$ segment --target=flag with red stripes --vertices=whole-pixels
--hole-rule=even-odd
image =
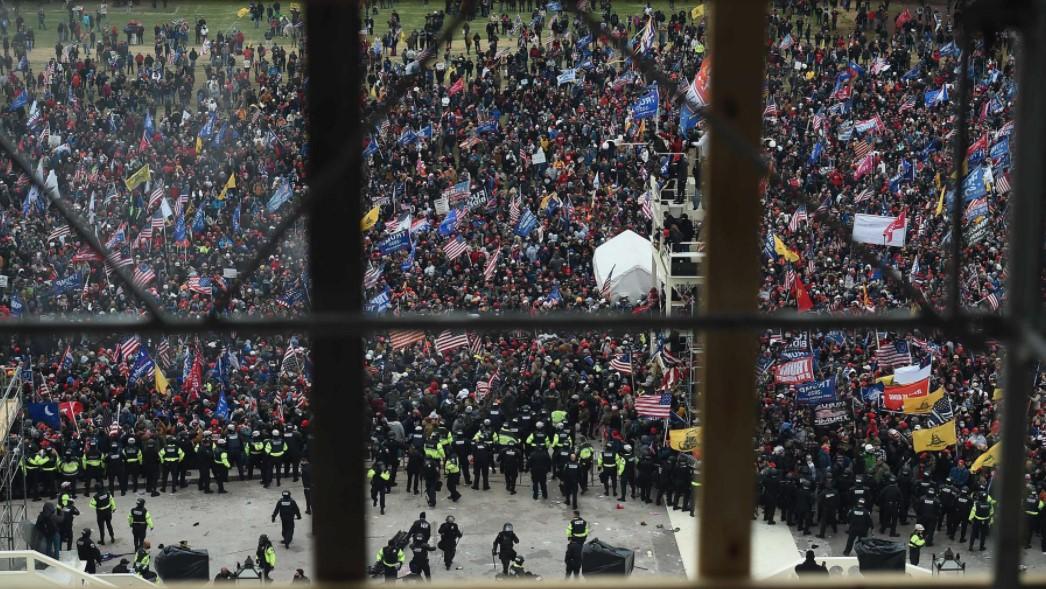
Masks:
[[[425,336],[424,332],[419,330],[395,330],[390,333],[390,341],[394,351],[413,345],[424,340]]]
[[[486,281],[492,280],[496,272],[501,253],[500,249],[497,249],[489,258],[484,269],[484,276]]]
[[[660,393],[656,394],[643,395],[637,398],[635,402],[635,409],[640,416],[662,419],[668,418],[671,412],[672,393]]]
[[[451,352],[459,348],[467,346],[469,342],[468,337],[464,332],[456,333],[446,330],[441,333],[435,340],[435,347],[438,353],[443,354]]]
[[[469,245],[464,239],[459,236],[448,240],[443,247],[443,251],[449,260],[454,260],[458,257],[463,254],[469,249]]]

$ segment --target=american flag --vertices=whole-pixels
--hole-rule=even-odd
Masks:
[[[459,237],[449,239],[443,247],[444,252],[450,260],[454,260],[458,257],[466,252],[469,248],[468,243],[463,239]]]
[[[651,191],[647,189],[640,198],[641,207],[641,211],[644,216],[648,219],[652,219],[653,215],[652,206],[652,198]]]
[[[61,368],[66,371],[70,370],[72,367],[74,362],[74,358],[71,350],[71,346],[67,346],[62,359]]]
[[[88,246],[82,246],[71,259],[71,263],[75,263],[99,261],[104,261],[103,257]]]
[[[364,274],[364,284],[365,288],[370,289],[377,285],[381,278],[383,273],[383,270],[381,266],[370,266]]]
[[[435,347],[438,353],[442,354],[450,352],[457,349],[468,345],[468,336],[463,332],[455,334],[448,330],[442,332],[435,340]]]
[[[149,245],[150,241],[153,237],[153,227],[150,223],[142,229],[135,241],[135,245],[138,247],[145,246]]]
[[[934,427],[944,424],[954,418],[954,410],[950,397],[944,396],[935,403],[930,414],[926,416],[927,422],[927,426]]]
[[[161,230],[165,228],[165,220],[161,212],[158,209],[153,215],[151,219],[151,228],[156,229],[161,229]]]
[[[155,272],[152,268],[145,264],[141,264],[134,270],[133,279],[134,284],[140,287],[144,287],[154,280],[156,276]]]
[[[881,339],[875,353],[876,362],[880,365],[886,367],[910,365],[912,362],[908,343],[905,341],[892,342],[887,339]]]
[[[515,226],[518,222],[520,215],[520,201],[518,197],[517,198],[513,198],[510,204],[509,215],[509,220],[510,226]]]
[[[525,169],[529,165],[530,157],[530,153],[529,148],[525,145],[521,145],[519,152],[519,157],[522,164]]]
[[[476,393],[478,397],[482,399],[488,395],[492,389],[494,385],[500,381],[500,374],[499,369],[496,369],[494,373],[485,381],[479,381],[476,385]]]
[[[469,344],[468,344],[470,352],[474,355],[478,355],[482,351],[483,343],[483,338],[479,334],[473,333],[468,333]]]
[[[855,155],[855,159],[859,160],[864,158],[872,151],[872,147],[866,140],[860,140],[855,142],[853,147]]]
[[[170,345],[167,338],[162,338],[157,348],[157,358],[160,362],[161,366],[166,367],[170,364]]]
[[[873,190],[870,188],[866,188],[857,193],[854,199],[855,204],[863,202],[871,199],[874,194]]]
[[[677,366],[681,364],[682,360],[674,355],[662,345],[660,345],[657,353],[656,358],[660,366],[663,370]]]
[[[1000,306],[999,294],[994,291],[988,294],[985,298],[985,300],[991,308],[994,311],[998,310]]]
[[[778,108],[775,99],[771,96],[770,96],[764,109],[763,118],[773,118],[778,116]]]
[[[281,365],[280,374],[287,374],[302,371],[304,363],[302,357],[304,349],[293,345],[288,345],[284,354]]]
[[[207,295],[212,295],[212,288],[208,279],[205,283],[199,276],[192,276],[188,278],[187,284],[189,291]]]
[[[126,239],[126,223],[122,223],[106,242],[105,244],[106,248],[111,250]]]
[[[616,264],[614,265],[601,286],[601,298],[605,299],[609,301],[612,295],[612,289],[611,282],[614,271],[616,268]]]
[[[784,285],[785,290],[789,292],[793,289],[795,282],[796,275],[790,263],[785,274]]]
[[[497,270],[497,265],[499,261],[501,253],[500,249],[497,249],[489,258],[484,269],[484,276],[486,281],[492,280]]]
[[[671,413],[672,393],[659,393],[639,396],[635,402],[635,409],[640,416],[663,419],[667,419]]]
[[[152,208],[158,205],[163,197],[164,193],[164,186],[162,182],[158,182],[156,186],[151,193],[149,203],[149,208]]]
[[[410,213],[405,213],[399,218],[390,220],[385,223],[386,231],[392,233],[401,230],[409,230],[411,225],[412,217]]]
[[[995,186],[996,192],[1000,195],[1004,195],[1011,191],[1011,187],[1009,179],[1009,174],[1008,172],[999,176]]]
[[[56,241],[71,234],[71,231],[68,225],[61,225],[50,232],[47,238],[47,241]]]
[[[915,96],[910,96],[901,104],[899,108],[899,112],[904,112],[915,108],[917,103]]]
[[[805,205],[800,205],[793,215],[789,223],[789,231],[794,233],[799,229],[800,223],[804,223],[808,222],[808,217]]]
[[[390,339],[393,350],[398,350],[419,342],[424,341],[425,335],[423,331],[415,330],[405,331],[401,330],[390,332]]]
[[[186,192],[181,192],[178,197],[175,204],[174,211],[177,214],[181,214],[184,210],[185,205],[188,203],[189,198],[189,194]]]
[[[632,359],[630,352],[614,356],[610,361],[610,368],[622,374],[633,374]]]
[[[139,336],[133,336],[120,343],[117,347],[117,362],[121,359],[128,360],[132,359],[137,353],[140,347],[141,342]]]

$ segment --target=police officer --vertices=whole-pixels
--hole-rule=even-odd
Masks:
[[[420,512],[418,519],[413,522],[411,527],[408,531],[409,537],[413,538],[419,533],[423,535],[425,543],[429,540],[432,532],[431,525],[427,520],[426,512]]]
[[[447,478],[446,482],[449,494],[447,499],[456,502],[460,499],[461,495],[457,490],[462,471],[458,456],[453,450],[448,456],[444,467]],[[514,482],[512,491],[514,494]]]
[[[673,488],[672,503],[673,511],[677,509],[678,502],[682,499],[683,504],[681,509],[688,510],[692,504],[693,497],[692,488],[692,484],[694,476],[694,470],[688,459],[680,454],[676,467],[673,472]]]
[[[173,437],[169,437],[160,454],[162,467],[161,492],[166,492],[168,477],[171,481],[171,493],[176,493],[178,485],[178,478],[180,466],[185,458],[185,452],[175,441]]]
[[[112,524],[112,518],[116,505],[115,499],[111,493],[100,487],[90,501],[90,505],[96,512],[97,522],[100,534],[100,544],[105,545],[105,529],[107,526],[112,543],[115,539]]]
[[[506,523],[496,537],[493,543],[492,554],[500,557],[503,567],[502,575],[507,575],[509,571],[509,564],[513,561],[516,556],[514,545],[519,543],[519,538],[514,532],[513,527],[511,523]]]
[[[532,496],[534,500],[538,499],[539,491],[543,499],[548,499],[547,478],[552,465],[551,460],[545,447],[535,446],[530,455],[528,461],[532,483]]]
[[[145,498],[139,498],[135,507],[130,510],[128,517],[128,522],[131,528],[134,548],[138,550],[142,547],[145,541],[146,529],[153,529],[154,525],[151,515],[145,506]]]
[[[27,492],[32,494],[34,501],[40,501],[40,487],[45,486],[44,481],[43,468],[49,461],[46,451],[41,447],[36,453],[29,457],[26,462],[25,473],[27,485]],[[51,486],[53,489],[53,475],[51,478]]]
[[[301,518],[301,513],[297,504],[291,496],[290,491],[284,490],[280,499],[277,503],[272,514],[272,522],[274,522],[278,513],[281,519],[281,526],[282,542],[287,549],[293,538],[295,525],[293,520]]]
[[[918,566],[920,561],[920,553],[923,546],[927,544],[927,542],[924,538],[925,528],[922,524],[916,524],[914,530],[909,539],[909,558],[912,565]]]
[[[482,480],[482,488],[485,492],[490,489],[489,484],[489,475],[492,458],[492,452],[489,444],[484,438],[480,438],[474,441],[473,452],[473,479],[472,488],[477,491]]]
[[[101,554],[99,548],[91,539],[91,530],[85,528],[82,532],[81,537],[76,541],[78,559],[85,562],[85,572],[89,574],[95,574],[97,570],[96,566],[101,565]]]
[[[195,445],[194,449],[194,453],[199,465],[198,489],[207,494],[213,493],[210,487],[211,469],[211,465],[214,459],[214,454],[209,432],[206,433],[200,444]]]
[[[77,483],[81,473],[81,461],[76,458],[70,450],[66,450],[60,463],[58,468],[63,487],[67,484],[70,489],[71,496],[74,500],[77,496],[76,491]]]
[[[182,431],[178,436],[176,443],[183,453],[183,459],[179,461],[178,470],[178,483],[181,488],[185,488],[188,484],[187,479],[188,473],[197,462],[195,447],[188,431]]]
[[[263,465],[265,453],[265,442],[260,431],[256,430],[252,432],[250,441],[247,445],[247,480],[253,480],[254,471],[257,467],[260,473],[264,473]]]
[[[887,477],[887,483],[882,489],[879,495],[880,513],[880,534],[885,533],[888,529],[891,537],[897,537],[896,528],[899,516],[899,512],[902,499],[902,494],[895,478],[892,474]]]
[[[957,488],[953,485],[949,478],[941,487],[937,493],[940,509],[936,529],[939,532],[945,525],[946,519],[950,518],[957,506],[956,501],[958,494]]]
[[[246,450],[245,443],[245,439],[241,436],[237,427],[233,424],[229,424],[227,428],[226,441],[226,449],[230,463],[236,467],[238,472],[238,480],[243,481],[245,477],[245,454]]]
[[[385,511],[385,496],[388,492],[388,487],[390,476],[388,472],[384,470],[384,465],[380,462],[376,462],[368,471],[367,476],[370,486],[372,502],[372,506],[378,506],[380,500],[380,506],[381,514],[384,515]]]
[[[974,543],[979,539],[979,550],[983,551],[990,526],[994,516],[994,504],[986,492],[982,491],[973,505],[969,514],[969,520],[972,524],[971,532],[968,549],[974,551]]]
[[[870,513],[866,508],[866,501],[862,497],[848,515],[848,523],[849,527],[847,543],[843,553],[845,556],[849,556],[852,550],[855,540],[867,537],[873,525],[872,519]]]
[[[808,479],[805,478],[800,481],[799,488],[796,494],[795,509],[795,514],[798,531],[805,535],[809,535],[815,503],[815,499],[813,483]]]
[[[308,459],[308,456],[303,455],[301,469],[301,473],[303,488],[303,493],[306,503],[306,514],[312,514],[311,493],[312,488],[311,465]]]
[[[628,495],[629,486],[631,489],[631,496],[634,500],[636,496],[636,467],[637,459],[633,453],[632,445],[626,444],[622,449],[622,453],[618,455],[619,460],[618,465],[618,476],[620,481],[621,495],[618,500],[625,502]]]
[[[582,475],[580,465],[578,464],[576,455],[572,453],[568,455],[568,461],[562,470],[561,479],[561,486],[565,499],[565,503],[575,509],[578,507],[578,499],[579,481]]]
[[[929,487],[918,501],[916,508],[917,522],[923,525],[925,529],[926,546],[931,548],[934,544],[933,540],[940,514],[940,504],[937,499],[936,495],[936,491],[934,487]]]
[[[298,482],[300,474],[299,467],[304,448],[304,442],[301,435],[297,430],[296,426],[290,425],[284,433],[284,441],[287,448],[287,452],[283,461],[284,477],[292,477],[292,482]]]
[[[228,479],[228,474],[231,467],[227,445],[227,440],[223,438],[218,438],[218,444],[212,451],[212,462],[211,466],[217,486],[219,495],[227,493],[224,486],[225,483]],[[201,473],[206,467],[201,464]]]
[[[121,488],[121,494],[125,494],[127,477],[125,460],[122,449],[115,439],[110,444],[109,449],[105,457],[105,470],[110,494],[115,493],[116,482],[120,480]]]
[[[519,472],[520,464],[520,458],[519,453],[514,444],[510,445],[502,444],[502,449],[500,459],[500,465],[505,478],[506,490],[512,495],[516,495],[516,484]]]
[[[91,496],[92,480],[99,486],[104,485],[104,456],[96,441],[91,441],[86,448],[82,457],[82,465],[84,470],[85,488],[84,496]]]
[[[143,463],[143,453],[141,448],[139,448],[134,437],[129,437],[125,445],[120,450],[122,460],[123,470],[119,475],[121,496],[125,495],[128,485],[129,480],[132,485],[132,491],[137,493],[138,489],[138,481],[141,471]]]
[[[779,472],[774,463],[770,463],[770,465],[763,469],[759,479],[760,487],[760,502],[763,506],[763,521],[771,525],[776,525],[775,516],[779,495]]]
[[[586,494],[592,470],[595,453],[591,444],[586,442],[581,445],[577,453],[578,461],[581,471],[579,481],[581,494]]]
[[[575,579],[580,577],[583,559],[583,542],[569,542],[566,549],[566,553],[564,561],[566,568],[566,578],[569,579],[572,575]]]
[[[589,534],[589,527],[586,520],[581,517],[579,510],[573,510],[573,517],[567,525],[566,531],[568,542],[573,543],[577,542],[582,544],[586,541]]]
[[[605,447],[600,454],[599,463],[600,473],[599,477],[601,482],[604,486],[604,495],[610,495],[612,490],[614,495],[617,495],[617,478],[619,456],[609,447]]]
[[[61,540],[65,541],[67,551],[72,549],[73,539],[73,529],[74,517],[81,515],[74,502],[67,494],[63,494],[59,502],[58,513],[60,520],[60,525],[59,527]]]
[[[424,456],[422,448],[412,445],[407,449],[407,461],[406,470],[408,478],[407,491],[417,495],[420,493],[420,487],[424,466]]]
[[[276,562],[276,553],[272,544],[267,535],[262,534],[259,539],[259,543],[256,550],[257,562],[262,566],[262,578],[267,581],[271,581],[270,573],[275,568]]]
[[[657,490],[655,501],[655,505],[661,506],[663,498],[666,505],[671,504],[673,491],[672,474],[676,464],[676,456],[671,456],[657,461],[657,467],[655,481],[655,486]]]
[[[438,533],[440,536],[440,540],[437,546],[443,551],[444,559],[446,570],[450,570],[456,552],[456,548],[458,541],[463,535],[455,521],[454,516],[447,516],[446,520],[439,528]]]
[[[645,503],[652,503],[651,493],[657,466],[652,456],[647,452],[639,461],[636,467],[637,473],[637,482],[640,492],[640,499]]]
[[[277,487],[281,486],[281,465],[283,464],[287,450],[286,444],[281,436],[279,431],[274,429],[272,432],[272,438],[265,443],[265,459],[263,475],[263,486],[268,489],[274,474]]]
[[[386,582],[393,582],[397,577],[399,569],[401,568],[405,558],[404,552],[395,545],[395,541],[390,539],[386,546],[380,549],[377,553],[376,557],[377,563],[381,565],[383,574]]]
[[[410,546],[412,554],[412,559],[409,564],[410,572],[416,575],[423,576],[426,580],[431,581],[431,571],[428,558],[428,553],[436,550],[420,532],[413,536],[413,541]]]
[[[442,485],[440,478],[439,464],[436,460],[426,459],[423,472],[427,502],[430,507],[435,507],[437,500],[437,492],[441,489]]]
[[[134,572],[147,580],[153,579],[156,575],[149,569],[151,562],[151,557],[148,551],[150,544],[145,540],[142,545],[136,549],[135,558],[133,566]]]
[[[1044,504],[1039,498],[1038,494],[1031,488],[1024,501],[1024,512],[1026,521],[1025,536],[1025,549],[1030,549],[1033,534],[1041,529],[1042,515]],[[1042,539],[1043,552],[1046,553],[1046,533],[1044,533]]]
[[[472,479],[470,471],[468,467],[468,458],[471,453],[471,441],[465,435],[464,430],[460,429],[455,429],[453,436],[454,438],[451,444],[450,452],[456,456],[458,460],[458,464],[461,468],[461,474],[463,477],[465,485],[472,485]]]
[[[152,497],[159,496],[157,489],[157,484],[162,463],[161,452],[159,441],[152,437],[147,435],[142,447],[142,469],[146,480],[145,482],[146,490]]]
[[[953,540],[955,539],[955,534],[957,530],[961,532],[959,542],[961,543],[965,542],[969,522],[968,515],[973,505],[974,500],[968,485],[964,485],[962,489],[958,492],[956,499],[956,507],[948,518],[947,527],[948,537]]]
[[[831,525],[834,533],[838,533],[838,524],[836,517],[840,500],[837,489],[836,491],[833,481],[828,481],[818,496],[818,517],[820,521],[819,533],[815,536],[824,540],[827,525]]]

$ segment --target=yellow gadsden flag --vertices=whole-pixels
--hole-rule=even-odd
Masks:
[[[158,392],[162,395],[166,395],[169,387],[169,383],[159,366],[155,366],[155,385]]]
[[[374,207],[363,216],[360,223],[360,227],[362,231],[367,231],[375,226],[379,217],[379,207]]]
[[[236,189],[235,173],[231,173],[228,179],[218,197],[218,200],[225,200],[228,189]]]
[[[784,257],[789,262],[794,262],[799,260],[799,255],[795,252],[787,247],[781,239],[775,235],[773,236],[775,252],[779,255]]]
[[[994,468],[998,462],[1001,449],[1001,443],[997,443],[992,446],[984,453],[976,459],[970,468],[970,472],[977,472],[983,468]]]
[[[690,427],[692,428],[672,430],[669,431],[669,445],[674,450],[682,452],[690,452],[700,447],[701,443],[701,427]]]
[[[129,191],[146,182],[151,180],[151,173],[149,165],[147,163],[138,170],[125,179],[125,185]]]
[[[943,398],[944,394],[943,387],[925,396],[919,397],[906,397],[903,401],[903,413],[918,414],[930,413],[937,402]]]
[[[705,7],[703,4],[693,8],[691,12],[691,17],[693,20],[697,20],[703,17],[705,13]]]
[[[236,13],[238,18],[243,18],[247,16],[250,12],[249,8],[243,7],[245,8],[240,8]]]
[[[951,446],[956,445],[957,441],[954,419],[935,427],[921,430],[913,432],[913,436],[914,448],[916,452],[931,451],[941,451]]]

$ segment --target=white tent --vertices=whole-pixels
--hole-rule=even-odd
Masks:
[[[597,288],[601,288],[609,275],[612,295],[615,300],[620,297],[627,296],[634,302],[647,294],[654,285],[654,275],[652,265],[653,248],[650,241],[627,229],[596,248],[593,257],[593,267]]]

